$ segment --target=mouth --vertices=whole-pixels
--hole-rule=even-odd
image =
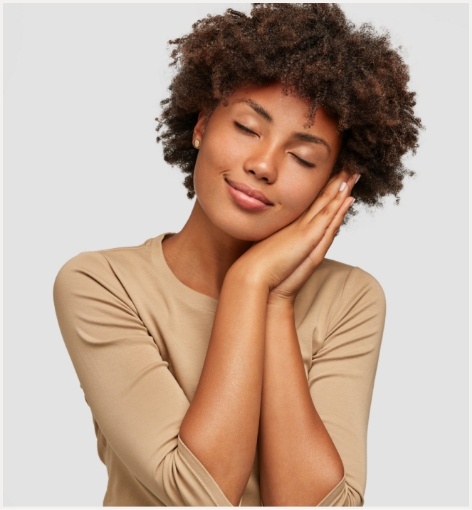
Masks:
[[[245,204],[250,205],[258,206],[262,205],[264,209],[275,204],[267,198],[262,192],[242,183],[234,182],[226,178],[225,180],[229,187],[229,190],[233,197],[240,199],[238,202],[242,200]]]

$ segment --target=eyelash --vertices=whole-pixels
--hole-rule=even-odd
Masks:
[[[295,154],[291,153],[293,157],[297,160],[298,163],[305,167],[309,168],[313,168],[316,166],[315,165],[301,158]],[[234,123],[236,126],[238,128],[245,133],[258,136],[255,132],[243,125],[235,121]]]
[[[234,124],[241,130],[246,133],[254,135],[257,135],[257,133],[256,133],[245,126],[235,121]]]
[[[296,155],[292,153],[291,153],[301,165],[306,167],[309,168],[314,168],[315,166],[314,164],[307,161],[303,159],[302,159]]]

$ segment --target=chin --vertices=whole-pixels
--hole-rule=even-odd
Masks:
[[[226,221],[215,223],[215,226],[229,236],[240,241],[253,242],[258,242],[263,240],[270,236],[283,227],[284,226],[276,227],[265,225],[254,225],[254,222],[248,225],[244,225],[235,221],[233,222]]]
[[[214,205],[209,201],[201,201],[197,193],[197,200],[199,207],[205,218],[204,223],[211,228],[215,228],[225,235],[240,241],[251,242],[258,242],[270,236],[290,223],[294,220],[286,217],[288,215],[281,216],[270,214],[267,217],[265,213],[260,214],[241,211],[232,205],[228,208],[227,204],[223,203]]]

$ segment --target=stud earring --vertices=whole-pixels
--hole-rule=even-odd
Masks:
[[[200,141],[197,139],[196,138],[193,142],[193,146],[197,149],[198,149],[200,145]]]

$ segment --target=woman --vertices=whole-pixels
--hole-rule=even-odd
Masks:
[[[296,505],[359,505],[363,503],[367,422],[385,315],[384,294],[374,278],[360,269],[324,258],[354,201],[375,206],[388,194],[398,195],[406,172],[401,163],[402,155],[416,147],[420,121],[413,114],[414,94],[407,89],[408,70],[387,39],[367,27],[355,29],[336,4],[255,4],[250,16],[232,10],[197,22],[189,35],[173,41],[176,72],[158,124],[166,161],[188,173],[185,182],[189,197],[197,196],[190,218],[178,234],[163,234],[136,247],[80,254],[62,267],[55,284],[55,304],[62,333],[93,415],[100,457],[108,468],[109,482],[104,504],[112,506],[213,505],[277,506]]]

